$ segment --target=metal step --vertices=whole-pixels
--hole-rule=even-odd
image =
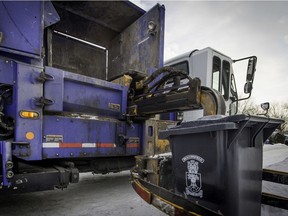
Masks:
[[[268,181],[276,183],[288,185],[288,174],[287,172],[277,171],[278,170],[263,169],[262,179],[266,181]]]
[[[261,200],[262,204],[268,205],[279,208],[288,210],[288,197],[285,197],[269,193],[265,192],[262,192],[262,198]],[[262,178],[265,181],[286,185],[288,185],[288,173],[286,172],[274,170],[267,169],[263,169]]]
[[[262,197],[261,202],[263,204],[268,205],[279,208],[288,210],[288,198],[286,197],[284,197],[268,193],[262,193]]]

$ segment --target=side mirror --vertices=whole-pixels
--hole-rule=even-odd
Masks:
[[[267,116],[269,108],[270,108],[270,103],[268,102],[264,103],[263,104],[262,102],[261,107],[264,111],[264,113],[259,113],[256,115],[263,115]]]
[[[253,82],[254,78],[255,70],[256,72],[257,57],[253,56],[254,57],[249,58],[247,69],[247,72],[246,81]]]
[[[233,64],[234,63],[241,61],[249,59],[248,60],[247,73],[246,78],[246,82],[244,86],[244,93],[246,94],[250,94],[247,97],[238,99],[236,100],[239,101],[245,100],[249,98],[250,98],[252,91],[253,87],[254,75],[256,70],[257,58],[256,56],[249,56],[244,58],[233,60]]]
[[[251,93],[253,88],[253,84],[254,76],[256,68],[257,58],[258,57],[254,56],[250,58],[249,58],[247,70],[246,81],[244,88],[244,92],[245,94],[249,94]]]
[[[264,103],[263,104],[262,102],[261,107],[264,111],[268,111],[270,107],[270,103],[268,102]]]
[[[248,81],[247,81],[244,86],[244,93],[246,94],[250,94],[252,92],[253,86],[252,82]]]

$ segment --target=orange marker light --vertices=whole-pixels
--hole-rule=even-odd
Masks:
[[[27,132],[26,135],[26,139],[29,140],[33,140],[35,136],[33,132]]]
[[[37,119],[39,118],[39,113],[32,111],[20,111],[20,115],[22,118]]]

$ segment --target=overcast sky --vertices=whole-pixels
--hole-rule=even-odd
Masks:
[[[254,55],[258,56],[257,69],[255,76],[252,97],[256,103],[269,102],[288,102],[288,2],[240,1],[146,1],[136,0],[131,2],[133,2],[142,8],[147,11],[157,3],[164,4],[166,9],[165,16],[165,47],[164,54],[166,60],[182,53],[197,49],[201,49],[209,46],[229,56],[233,59]],[[245,80],[246,69],[234,63],[234,70],[236,74],[238,92],[242,91]],[[244,63],[246,68],[247,62]]]

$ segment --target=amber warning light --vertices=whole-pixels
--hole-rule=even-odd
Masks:
[[[20,111],[20,115],[22,118],[33,119],[38,119],[39,117],[39,113],[34,111]]]

